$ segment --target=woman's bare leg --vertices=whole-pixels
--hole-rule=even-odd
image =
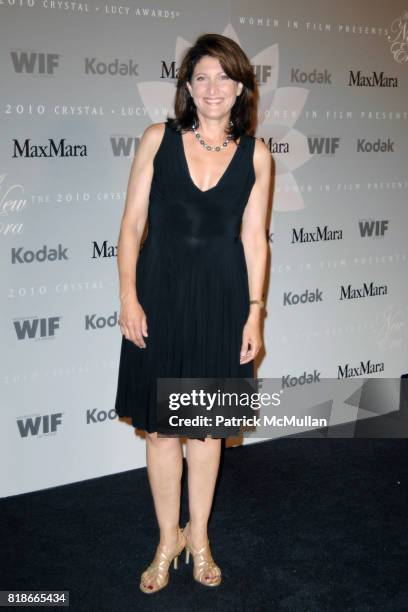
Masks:
[[[148,476],[153,498],[156,515],[160,531],[160,544],[174,546],[178,539],[177,532],[179,524],[180,507],[181,480],[183,465],[183,457],[180,439],[176,437],[172,438],[161,437],[154,433],[150,434],[146,433],[146,455]]]
[[[183,456],[179,438],[168,438],[160,437],[155,433],[150,434],[146,432],[146,449],[147,471],[155,509],[160,531],[160,547],[170,559],[185,540],[179,531],[181,477],[183,469]],[[158,574],[147,567],[141,578],[141,583],[145,589],[156,591],[163,579],[163,571]],[[152,564],[159,568],[161,558],[159,548],[158,547]]]
[[[187,439],[187,451],[186,455],[188,466],[188,486],[190,519],[189,521],[192,546],[196,549],[202,548],[207,542],[207,526],[213,500],[214,492],[219,468],[221,449],[221,439],[205,438],[204,441],[192,439]],[[209,570],[209,576],[216,576],[215,570]]]
[[[146,433],[146,449],[147,471],[155,509],[160,531],[160,548],[170,559],[185,540],[179,531],[181,477],[183,469],[183,455],[179,438],[163,438],[154,433]],[[140,579],[144,588],[150,590],[156,590],[163,579],[163,572],[159,575],[147,568]],[[158,546],[152,565],[160,564],[160,552]]]

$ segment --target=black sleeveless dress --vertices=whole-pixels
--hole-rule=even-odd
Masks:
[[[221,178],[215,186],[202,192],[192,180],[188,167],[181,135],[172,129],[170,120],[166,120],[163,138],[155,157],[148,212],[148,237],[140,249],[136,269],[136,286],[138,299],[146,314],[149,337],[144,337],[146,348],[140,348],[122,335],[115,407],[117,415],[130,417],[135,428],[151,432],[156,431],[156,377],[210,377],[253,378],[253,361],[240,365],[240,354],[243,327],[249,314],[249,292],[246,262],[240,232],[242,216],[255,180],[253,155],[256,137],[245,134],[241,136],[233,157]]]

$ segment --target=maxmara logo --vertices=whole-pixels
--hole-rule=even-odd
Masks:
[[[58,244],[57,248],[51,248],[46,245],[36,251],[28,249],[24,247],[12,248],[11,253],[11,264],[24,264],[36,262],[41,263],[47,261],[55,261],[68,260],[67,252],[68,248],[63,248],[62,244]]]
[[[33,340],[31,339],[39,340],[55,338],[55,331],[59,328],[61,316],[55,316],[53,317],[49,317],[41,318],[35,317],[23,319],[15,320],[13,322],[17,337],[18,340]]]
[[[343,231],[340,229],[329,229],[327,225],[323,227],[317,226],[314,231],[306,231],[304,227],[299,228],[301,229],[292,228],[292,237],[291,244],[302,243],[312,243],[324,241],[341,240],[343,237]]]
[[[56,69],[59,65],[59,61],[60,55],[55,53],[40,53],[29,51],[14,50],[10,53],[14,69],[16,73],[21,74],[23,73],[35,75],[53,75]]]
[[[117,246],[109,245],[107,240],[106,240],[100,245],[95,241],[92,242],[92,258],[108,258],[117,256]]]
[[[291,77],[290,79],[292,83],[325,84],[332,84],[332,74],[327,71],[325,68],[323,72],[317,70],[316,68],[310,72],[303,71],[299,68],[291,68]]]
[[[33,437],[56,433],[62,422],[62,413],[51,413],[53,414],[42,415],[21,419],[17,419],[17,424],[21,439],[22,438]]]
[[[387,295],[387,285],[376,285],[372,282],[368,283],[364,283],[362,287],[357,288],[353,288],[351,284],[346,286],[342,285],[340,291],[340,300],[349,299],[356,299],[369,297],[373,297],[381,295]]]
[[[338,379],[355,377],[364,376],[375,373],[384,371],[384,362],[372,363],[370,359],[364,362],[362,360],[359,365],[355,366],[351,366],[350,364],[345,364],[344,366],[338,365]]]
[[[92,58],[85,58],[85,74],[102,76],[106,75],[113,76],[138,76],[138,70],[137,72],[138,65],[134,60],[130,59],[123,61],[117,58],[107,62],[94,57]]]
[[[93,330],[102,329],[108,327],[114,327],[118,325],[118,313],[116,310],[113,314],[107,317],[99,316],[95,313],[91,314],[87,314],[85,317],[85,330]]]
[[[322,290],[316,289],[312,291],[306,289],[302,294],[296,294],[291,291],[289,292],[285,292],[283,296],[283,304],[284,306],[301,304],[319,302],[323,301],[322,298]]]
[[[383,153],[390,152],[394,152],[394,145],[395,143],[388,138],[386,141],[379,138],[374,141],[368,141],[365,139],[357,139],[357,153],[375,152],[379,152]]]
[[[22,157],[29,158],[36,158],[43,157],[47,158],[60,157],[83,157],[87,156],[87,149],[86,145],[74,145],[66,144],[66,139],[62,138],[57,142],[52,139],[48,139],[48,145],[37,145],[31,144],[31,139],[27,139],[20,143],[17,139],[13,139],[14,146],[12,158]]]
[[[289,143],[281,140],[277,141],[279,142],[274,142],[273,137],[272,137],[268,139],[267,140],[262,137],[258,138],[263,141],[272,153],[279,153],[283,154],[285,153],[289,153]]]
[[[389,77],[385,76],[383,70],[380,73],[373,71],[371,75],[367,76],[362,74],[361,70],[355,71],[349,70],[349,79],[348,86],[369,87],[398,87],[398,78],[394,77]]]
[[[310,155],[334,155],[336,151],[340,145],[340,138],[336,137],[332,137],[308,136],[307,139],[309,151]]]
[[[379,238],[383,237],[385,233],[388,229],[389,224],[389,220],[380,219],[382,220],[363,220],[359,221],[359,228],[361,237],[367,237],[369,238],[374,237]]]
[[[177,66],[176,61],[167,62],[163,60],[162,59],[161,66],[161,74],[160,78],[163,79],[175,79],[178,77],[178,73],[179,69]]]
[[[294,376],[289,374],[285,376],[282,376],[282,388],[287,388],[320,382],[321,372],[314,369],[313,373],[308,373],[305,371],[299,376]]]

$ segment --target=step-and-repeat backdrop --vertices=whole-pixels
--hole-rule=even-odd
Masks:
[[[273,212],[267,233],[272,255],[268,279],[267,315],[264,336],[266,351],[256,376],[281,377],[295,384],[309,379],[375,375],[398,378],[407,368],[407,314],[408,4],[404,1],[361,0],[357,3],[339,3],[334,0],[283,1],[169,0],[162,2],[52,2],[48,0],[0,0],[1,123],[0,208],[2,346],[0,434],[1,450],[1,497],[113,473],[145,465],[145,441],[126,420],[118,419],[114,411],[120,340],[116,247],[130,166],[145,126],[171,115],[175,81],[181,55],[200,33],[217,32],[234,38],[250,57],[261,91],[257,136],[266,142],[274,158],[276,171]]]

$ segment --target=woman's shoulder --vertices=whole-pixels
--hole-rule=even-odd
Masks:
[[[157,140],[161,141],[166,131],[171,132],[177,131],[175,120],[170,118],[168,118],[164,121],[150,124],[146,129],[145,127],[145,133],[148,134],[148,138],[152,138],[153,140]]]
[[[158,149],[160,145],[163,140],[166,129],[166,122],[158,122],[150,124],[146,127],[143,133],[141,141],[142,142],[155,153]]]
[[[143,136],[143,137],[146,135],[148,139],[152,139],[153,140],[158,139],[160,140],[164,133],[166,125],[166,122],[159,122],[157,123],[153,123],[147,126],[144,131]]]
[[[255,142],[255,155],[261,159],[265,159],[271,156],[271,153],[268,147],[264,141],[259,137],[255,136],[251,136]]]
[[[157,123],[153,123],[147,126],[144,130],[138,146],[139,157],[145,158],[147,160],[154,160],[159,150],[164,139],[165,129],[165,122],[159,122]]]
[[[264,170],[266,172],[270,172],[272,165],[272,155],[268,147],[264,141],[260,137],[253,136],[255,141],[253,161],[254,159],[254,165],[256,172]]]

